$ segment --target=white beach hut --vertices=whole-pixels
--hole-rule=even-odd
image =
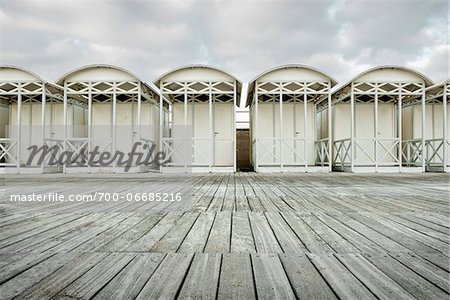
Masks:
[[[0,165],[6,172],[52,172],[60,170],[56,165],[50,166],[47,160],[39,162],[38,158],[29,161],[32,151],[27,148],[31,146],[38,146],[60,144],[63,138],[62,129],[64,124],[61,116],[63,109],[63,88],[46,80],[32,72],[16,66],[0,66]]]
[[[447,80],[441,83],[431,86],[426,91],[425,120],[426,133],[424,138],[425,142],[426,171],[446,172],[450,171],[450,142],[449,138],[450,124],[448,117],[450,113],[450,107],[449,103],[450,95],[450,80]]]
[[[87,154],[96,148],[100,152],[108,151],[114,155],[118,151],[129,153],[135,143],[148,144],[147,151],[153,145],[158,149],[159,99],[159,92],[127,70],[116,66],[98,64],[81,67],[66,74],[56,82],[64,88],[64,95],[66,102],[64,117],[65,130],[64,137],[66,148],[74,152]],[[117,159],[111,164],[111,168],[94,166],[103,170],[117,172],[124,170]],[[92,171],[92,166],[86,166],[80,167],[75,165],[71,167],[67,167],[64,171]],[[69,105],[75,103],[81,108],[78,112],[69,109]],[[146,171],[145,166],[139,166],[132,171]],[[75,114],[71,119],[70,114]]]
[[[425,122],[423,116],[425,109],[425,88],[433,84],[430,79],[416,71],[404,67],[394,66],[381,66],[365,71],[335,90],[332,95],[333,161],[333,168],[336,170],[356,172],[420,172],[425,170],[425,162],[422,156],[424,146]]]
[[[330,136],[330,112],[329,108],[331,88],[336,85],[336,81],[325,73],[311,67],[300,65],[284,65],[266,71],[256,77],[249,83],[247,101],[247,106],[250,106],[250,122],[252,149],[252,163],[256,172],[271,171],[331,171],[330,156],[331,141]]]
[[[236,135],[235,114],[236,108],[239,104],[239,100],[242,84],[236,77],[224,71],[214,67],[202,65],[190,65],[177,68],[157,78],[154,83],[160,90],[162,97],[160,107],[160,121],[161,149],[166,155],[166,163],[162,170],[176,170],[208,172],[228,172],[236,170]]]

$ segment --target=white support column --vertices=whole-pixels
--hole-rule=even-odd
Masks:
[[[163,85],[161,81],[159,89],[160,93],[159,98],[159,148],[160,154],[163,150],[163,139],[164,139],[163,135],[164,119],[163,121],[164,106]],[[159,171],[162,172],[162,166],[159,166]]]
[[[276,157],[276,147],[278,142],[277,141],[276,121],[276,97],[273,97],[271,101],[272,109],[272,149],[274,154],[272,158],[272,162],[275,164],[277,162]],[[280,108],[278,108],[278,114],[280,114]],[[281,141],[281,137],[279,135],[278,137]],[[280,165],[281,163],[281,156],[280,158]]]
[[[280,169],[282,173],[283,171],[283,147],[284,140],[283,135],[283,95],[280,91],[280,96],[279,94],[280,100],[279,109],[279,113],[280,121],[279,119],[280,124],[279,127],[280,131],[279,138],[280,138],[279,147],[280,147],[279,151]]]
[[[332,147],[333,149],[332,129],[332,116],[331,97],[331,82],[329,82],[328,85],[328,152],[329,168],[329,172],[332,172],[333,154]]]
[[[422,172],[425,172],[426,170],[426,163],[427,155],[425,147],[425,125],[426,127],[425,119],[426,115],[425,108],[425,85],[423,82],[422,87],[422,102],[421,100],[422,106],[422,122],[421,126],[422,130],[421,129],[422,151]]]
[[[188,157],[187,155],[191,152],[189,151],[188,150],[190,146],[192,150],[192,145],[189,145],[187,136],[188,138],[187,123],[187,105],[188,97],[187,99],[187,94],[185,91],[184,96],[184,129],[185,135],[184,133],[185,147],[185,172],[187,172],[187,167]],[[193,142],[193,138],[191,141]],[[194,153],[193,153],[194,155],[196,154]],[[190,158],[193,159],[195,158]]]
[[[28,121],[29,119],[28,126],[28,145],[30,146],[32,145],[33,127],[34,123],[33,118],[33,99],[30,95],[28,99],[29,101],[29,114]]]
[[[313,119],[312,126],[312,131],[311,129],[312,137],[311,141],[312,145],[313,163],[314,166],[318,165],[317,164],[315,155],[317,154],[316,151],[315,143],[318,137],[317,132],[317,126],[316,122],[318,110],[317,111],[316,99],[317,95],[318,94],[314,95],[312,101],[313,108],[313,112],[312,121]],[[322,124],[319,125],[320,132],[319,136],[321,137],[322,129]],[[320,111],[320,113],[322,117],[322,113]]]
[[[116,128],[116,118],[117,106],[116,83],[113,83],[113,93],[112,112],[112,144],[111,151],[112,149],[112,154],[114,157],[116,150]],[[117,171],[116,170],[117,163],[115,160],[113,163],[113,172]]]
[[[42,146],[46,145],[45,144],[45,113],[46,95],[46,87],[44,82],[42,85],[41,108],[41,120],[42,142]],[[41,173],[44,173],[44,162],[43,162],[40,167],[41,167]]]
[[[443,104],[443,156],[444,168],[444,172],[448,172],[448,166],[450,163],[450,161],[448,161],[448,153],[449,149],[447,144],[448,136],[448,126],[447,103],[447,93],[446,86],[448,83],[447,84],[443,84],[443,94],[442,98]]]
[[[209,138],[209,151],[210,155],[209,164],[209,172],[213,171],[212,170],[212,167],[214,163],[214,150],[215,136],[215,132],[213,120],[213,104],[211,90],[208,94],[208,119],[210,131]]]
[[[350,152],[351,168],[351,172],[354,172],[355,149],[355,144],[354,146],[355,138],[355,130],[354,126],[355,120],[355,111],[354,94],[353,81],[351,84],[350,96],[351,106],[351,133],[350,144],[350,148],[351,154]]]
[[[233,98],[233,144],[233,168],[235,173],[237,170],[236,156],[237,148],[236,133],[237,135],[236,128],[236,113],[237,93],[237,83],[235,80],[233,88],[234,89]]]
[[[68,99],[67,94],[67,82],[64,82],[64,89],[63,108],[63,124],[64,128],[63,130],[64,134],[63,141],[63,148],[64,152],[67,151],[67,121],[67,103]],[[66,168],[68,167],[65,165],[63,165],[63,173],[65,173],[67,172]],[[54,105],[53,103],[52,106],[52,111],[53,111]],[[53,113],[52,114],[52,120],[53,118]],[[53,128],[52,129],[51,131],[53,132]],[[53,127],[53,123],[52,126]]]
[[[255,160],[255,172],[258,172],[259,167],[258,154],[258,138],[259,140],[258,132],[259,122],[259,118],[258,113],[259,115],[258,102],[257,83],[256,81],[255,84],[254,90],[255,108],[255,126],[254,130],[255,148],[255,156],[254,154]]]
[[[307,147],[308,149],[307,140],[307,134],[308,136],[307,127],[307,116],[308,118],[307,109],[307,98],[306,89],[304,95],[303,93],[303,97],[304,119],[304,130],[303,128],[304,134],[303,132],[304,140],[304,156],[305,168],[305,172],[307,171],[308,167],[308,154]],[[307,84],[305,81],[305,89],[307,85]]]
[[[378,83],[375,83],[375,90],[374,109],[374,135],[374,155],[375,167],[375,171],[377,174],[379,165],[378,156],[378,108]]]
[[[92,150],[92,96],[91,83],[89,83],[88,100],[88,144],[88,153],[90,154]],[[91,170],[91,165],[88,165],[88,171],[90,174]]]
[[[298,99],[296,94],[294,97],[292,107],[293,105],[293,118],[294,140],[293,144],[294,150],[294,164],[298,163],[297,162],[297,155],[295,151],[297,148],[297,137],[299,130],[298,132],[297,121],[297,115],[296,111],[297,107],[297,103]]]
[[[403,158],[402,149],[402,138],[403,140],[402,133],[402,96],[403,98],[402,93],[400,88],[400,91],[398,101],[398,148],[399,168],[399,172],[402,172],[402,162]]]
[[[21,167],[21,153],[22,147],[21,134],[22,136],[21,127],[21,120],[22,100],[22,95],[21,93],[22,85],[20,82],[18,85],[18,96],[17,115],[17,133],[18,138],[17,145],[17,169],[18,173],[20,173]]]
[[[436,137],[435,127],[436,123],[436,119],[435,104],[435,99],[433,99],[431,103],[431,128],[432,126],[431,135],[431,139],[435,139]]]
[[[141,96],[142,91],[141,86],[141,82],[139,82],[138,85],[137,104],[137,141],[141,143],[142,127],[141,108],[142,97]],[[153,111],[152,108],[153,107],[150,107],[151,111]],[[134,111],[133,114],[134,116]]]

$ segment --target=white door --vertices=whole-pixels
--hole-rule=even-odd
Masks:
[[[394,163],[398,155],[398,151],[394,141],[395,135],[395,109],[395,105],[388,103],[378,103],[378,122],[377,139],[378,137],[377,154],[378,160],[380,164],[385,164]]]
[[[233,140],[234,134],[233,130],[234,126],[233,125],[234,120],[233,115],[234,112],[232,103],[215,103],[214,106],[214,155],[213,166],[233,166],[234,153]]]

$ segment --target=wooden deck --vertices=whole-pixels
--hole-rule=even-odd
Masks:
[[[192,299],[295,299],[449,299],[449,176],[441,174],[277,174],[238,173],[234,174],[182,175],[138,174],[116,175],[47,175],[9,176],[4,179],[6,191],[0,201],[0,299],[157,299],[187,298]],[[180,202],[154,202],[118,201],[113,203],[83,202],[10,202],[9,193],[57,192],[63,194],[92,193],[97,192],[138,193],[155,191],[180,192],[185,196]]]

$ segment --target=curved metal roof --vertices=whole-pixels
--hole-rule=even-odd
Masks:
[[[426,86],[429,86],[434,84],[434,83],[430,78],[419,72],[413,69],[402,66],[392,65],[384,65],[380,66],[374,67],[362,72],[347,82],[343,85],[341,86],[343,87],[347,86],[347,85],[361,77],[374,71],[385,69],[396,69],[404,71],[411,73],[420,78],[424,81]]]
[[[56,83],[62,85],[64,84],[64,80],[71,75],[76,73],[77,72],[89,69],[102,68],[109,68],[117,70],[125,73],[139,81],[146,86],[151,90],[158,95],[159,95],[159,91],[155,88],[151,86],[144,81],[136,75],[133,73],[124,68],[118,66],[106,64],[89,64],[91,65],[86,65],[72,70],[72,71],[68,72],[61,77],[56,81]]]
[[[0,69],[14,69],[25,73],[34,77],[40,81],[43,82],[49,82],[49,81],[40,76],[35,73],[24,68],[13,65],[2,65],[1,64]]]
[[[304,69],[316,72],[325,77],[329,79],[331,83],[331,87],[336,86],[337,82],[334,78],[318,69],[314,68],[313,67],[301,64],[284,64],[286,65],[282,65],[271,68],[261,73],[252,79],[248,84],[247,97],[246,106],[248,106],[251,102],[251,95],[253,91],[254,85],[257,80],[263,76],[272,72],[284,69]]]
[[[337,82],[334,78],[318,69],[314,68],[310,66],[299,64],[284,64],[286,65],[282,65],[271,68],[261,73],[252,79],[249,83],[249,87],[257,80],[261,77],[272,72],[283,69],[288,69],[292,68],[305,69],[313,71],[318,73],[326,77],[330,80],[332,86],[336,86]]]
[[[230,73],[219,68],[213,66],[201,64],[189,64],[191,65],[186,65],[178,67],[167,72],[163,74],[156,78],[153,82],[158,87],[161,80],[161,79],[171,74],[181,70],[190,69],[201,68],[206,69],[210,69],[221,72],[231,77],[235,80],[236,80],[239,86],[239,90],[242,86],[242,83],[237,77]]]

